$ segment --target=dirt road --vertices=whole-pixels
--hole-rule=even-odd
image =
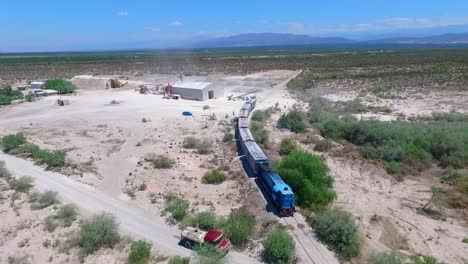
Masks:
[[[28,175],[34,178],[36,187],[42,190],[52,190],[58,192],[63,201],[74,204],[82,210],[84,214],[94,213],[104,211],[114,214],[118,219],[123,230],[152,242],[160,253],[166,255],[173,255],[190,256],[194,252],[178,245],[179,239],[179,231],[166,225],[159,216],[151,215],[132,203],[115,199],[87,185],[77,182],[57,173],[45,171],[40,167],[34,165],[30,162],[0,152],[0,160],[5,161],[7,168],[16,176]],[[229,252],[228,259],[228,263],[259,263],[256,260],[237,252]]]

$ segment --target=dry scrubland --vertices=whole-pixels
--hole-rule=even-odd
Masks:
[[[65,166],[52,169],[151,212],[155,218],[162,218],[178,233],[173,211],[165,212],[168,197],[181,197],[189,202],[188,214],[196,216],[198,212],[210,210],[221,216],[228,216],[233,208],[245,208],[256,216],[256,232],[244,252],[254,257],[261,255],[263,236],[279,224],[287,226],[295,235],[301,229],[310,230],[301,224],[283,221],[265,210],[265,202],[253,182],[244,175],[234,144],[229,135],[233,130],[233,111],[236,115],[242,102],[219,99],[202,102],[166,100],[157,95],[141,95],[132,90],[143,82],[164,83],[176,81],[180,72],[185,73],[187,79],[213,81],[226,87],[226,95],[258,90],[258,109],[271,109],[271,114],[258,122],[254,135],[272,161],[279,161],[295,149],[302,149],[320,156],[330,170],[336,195],[331,206],[351,213],[351,220],[356,223],[361,247],[358,255],[348,261],[352,263],[366,263],[371,255],[393,251],[406,258],[418,254],[430,255],[446,263],[463,263],[468,261],[468,244],[462,242],[468,235],[466,187],[460,177],[446,178],[455,169],[462,175],[467,174],[462,152],[447,158],[418,153],[423,156],[404,156],[411,152],[403,150],[372,148],[354,138],[327,133],[324,122],[330,118],[352,122],[371,120],[407,122],[447,122],[448,126],[465,126],[466,116],[455,114],[447,116],[433,114],[443,112],[468,113],[468,58],[463,50],[427,51],[309,54],[302,56],[231,58],[192,58],[191,62],[181,61],[139,61],[32,64],[0,64],[3,84],[46,78],[71,78],[78,89],[76,94],[67,96],[72,104],[62,108],[54,104],[55,98],[45,98],[32,103],[14,104],[0,109],[0,135],[22,132],[29,141],[44,149],[64,151],[67,157]],[[304,121],[304,127],[291,123],[279,122],[300,134],[278,126],[278,121],[294,107]],[[126,87],[114,90],[102,90],[109,76],[122,76],[130,82]],[[227,178],[220,183],[208,185],[205,174],[217,169]],[[439,195],[423,210],[424,205],[431,199],[431,187],[441,188],[446,195],[438,202]],[[301,211],[312,226],[320,207]],[[308,263],[306,252],[295,242],[298,262]],[[2,250],[20,250],[17,244],[3,244]],[[45,258],[53,251],[42,250],[38,240],[34,244]],[[297,68],[303,71],[285,87],[288,78],[293,77]],[[33,212],[24,212],[33,219],[46,216]],[[374,156],[394,150],[396,157]],[[181,115],[181,111],[192,111],[195,116],[188,118]],[[106,260],[122,258],[110,252]],[[121,105],[107,105],[113,99],[121,101]],[[12,226],[21,224],[13,218]],[[58,260],[65,256],[54,255]]]

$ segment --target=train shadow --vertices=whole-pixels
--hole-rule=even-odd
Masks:
[[[251,168],[244,154],[240,145],[240,141],[236,141],[237,148],[237,152],[240,162],[241,160],[242,166],[243,168],[248,177],[254,179],[254,181],[261,193],[265,199],[267,204],[266,203],[265,209],[268,213],[272,213],[276,215],[278,217],[282,217],[277,207],[271,198],[271,197],[268,191],[265,187],[260,179],[259,179]]]

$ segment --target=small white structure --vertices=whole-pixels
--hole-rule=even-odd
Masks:
[[[224,96],[224,89],[220,87],[216,87],[213,83],[207,82],[203,82],[181,81],[183,82],[178,82],[172,85],[172,94],[178,94],[184,99],[204,101],[205,100],[217,98]]]
[[[31,82],[30,86],[32,90],[33,89],[41,89],[44,84],[44,82]]]

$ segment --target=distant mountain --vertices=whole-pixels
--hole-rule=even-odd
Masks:
[[[275,33],[250,33],[246,34],[243,34],[226,37],[215,38],[196,42],[191,44],[190,47],[195,48],[210,48],[233,47],[243,47],[266,46],[289,46],[302,45],[325,44],[340,44],[353,43],[354,41],[345,38],[335,37],[314,37],[306,35],[287,34]]]
[[[468,43],[468,33],[460,33],[458,34],[446,34],[438,35],[423,37],[412,37],[394,38],[380,39],[368,41],[374,43],[386,43],[409,44],[463,44]]]

